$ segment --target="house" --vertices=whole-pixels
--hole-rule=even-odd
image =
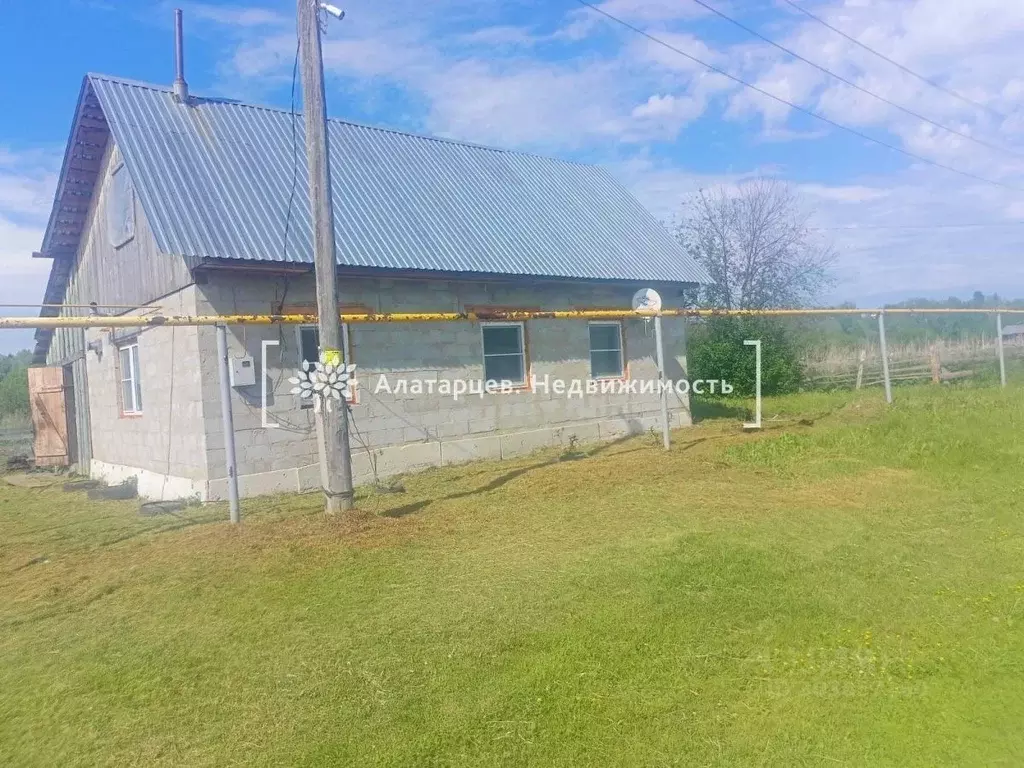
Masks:
[[[169,88],[90,74],[84,78],[49,223],[39,255],[53,260],[44,302],[69,305],[42,313],[82,314],[71,305],[91,305],[104,314],[213,314],[315,312],[312,241],[301,115],[222,99],[176,98]],[[658,289],[667,307],[681,306],[683,291],[709,279],[652,216],[601,168],[334,120],[329,125],[340,303],[351,312],[423,312],[502,308],[538,309],[629,308],[632,294],[642,286]],[[521,322],[365,323],[344,327],[345,354],[357,367],[352,417],[353,473],[357,483],[409,469],[482,457],[504,457],[560,442],[603,440],[647,430],[658,423],[659,395],[623,387],[570,398],[534,384],[546,376],[563,380],[639,381],[657,378],[653,338],[647,322],[639,318],[618,322],[540,319]],[[63,369],[69,384],[69,460],[94,477],[116,483],[135,476],[142,497],[222,499],[227,491],[215,331],[211,326],[41,330],[37,333],[36,362]],[[232,388],[241,495],[319,488],[314,416],[287,383],[304,358],[316,357],[317,339],[313,326],[229,326],[229,355],[256,367],[255,384]],[[381,375],[413,381],[505,379],[515,382],[511,391],[454,397],[379,386]],[[664,318],[668,377],[682,379],[686,369],[686,320]],[[670,403],[673,426],[690,422],[688,398],[673,392]]]
[[[1024,345],[1024,324],[1002,326],[1002,338],[1005,343],[1020,345]]]

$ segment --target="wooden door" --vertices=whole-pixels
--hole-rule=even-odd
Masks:
[[[35,436],[34,446],[35,462],[37,466],[67,466],[69,462],[67,414],[65,400],[64,369],[59,367],[36,367],[28,369],[29,394],[32,418]]]

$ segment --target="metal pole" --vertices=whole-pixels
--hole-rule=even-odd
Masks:
[[[759,342],[755,347],[755,363],[756,367],[755,378],[755,396],[756,400],[755,413],[756,423],[760,429],[762,422],[762,354],[761,345]]]
[[[890,374],[884,323],[884,311],[879,311],[878,316],[878,320],[880,344],[880,353],[881,357],[886,403],[892,404],[892,396]]]
[[[659,385],[662,431],[663,435],[663,445],[665,450],[670,450],[670,431],[667,390],[665,386],[667,379],[665,371],[662,326],[662,318],[659,314],[654,317],[656,352],[656,357],[659,376]]]
[[[222,418],[226,457],[230,519],[231,523],[236,524],[240,522],[238,482],[234,432],[231,399],[231,390],[226,326],[222,324],[216,327]]]
[[[760,339],[756,340],[744,340],[744,346],[753,346],[755,349],[755,421],[742,424],[744,429],[762,429],[762,358],[761,349],[762,343]]]
[[[182,103],[187,103],[189,99],[189,92],[187,82],[184,76],[184,51],[182,9],[174,9],[175,31],[175,79],[173,83],[173,92],[176,99]]]
[[[999,359],[1000,377],[1001,387],[1006,388],[1006,375],[1005,362],[1002,327],[1001,314],[996,315],[998,357]]]
[[[342,363],[342,344],[337,291],[337,273],[323,69],[319,16],[320,4],[315,0],[298,0],[297,7],[301,62],[306,148],[309,177],[309,191],[311,212],[314,224],[314,252],[321,359],[329,363]],[[335,407],[319,409],[318,429],[321,471],[326,513],[333,514],[352,508],[353,496],[347,409],[342,403]]]

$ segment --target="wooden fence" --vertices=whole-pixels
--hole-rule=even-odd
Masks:
[[[997,363],[997,351],[995,340],[972,339],[961,341],[940,341],[930,344],[892,345],[889,349],[889,368],[891,382],[927,381],[938,383],[970,377]],[[867,345],[861,348],[832,348],[812,352],[803,361],[806,385],[813,389],[857,389],[884,384],[881,358],[877,346]],[[1024,359],[1024,345],[1005,345],[1004,350],[1007,359]]]

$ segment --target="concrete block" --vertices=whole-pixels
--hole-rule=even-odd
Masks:
[[[501,454],[502,459],[525,454],[550,446],[561,444],[561,436],[559,430],[551,428],[506,433],[499,435]]]
[[[560,441],[562,445],[568,445],[571,437],[575,436],[577,442],[581,444],[598,441],[600,437],[598,422],[586,422],[561,425],[557,430],[560,434]]]
[[[365,441],[370,448],[378,448],[395,445],[399,445],[405,442],[406,437],[405,426],[401,427],[386,429],[375,429],[364,433]]]
[[[383,448],[376,451],[376,465],[378,476],[382,478],[399,473],[442,463],[442,455],[441,444],[436,442],[422,442]],[[365,457],[368,465],[370,457]]]
[[[319,461],[304,464],[295,469],[297,486],[297,493],[304,493],[317,490],[322,488],[320,468]],[[358,454],[353,454],[353,476],[355,482]]]
[[[194,481],[188,478],[174,476],[130,466],[112,464],[94,459],[90,462],[90,478],[101,480],[111,485],[120,485],[131,478],[135,478],[138,497],[149,500],[170,500],[197,496],[205,500],[205,488],[203,483]]]
[[[468,425],[469,433],[487,433],[495,431],[499,427],[496,416],[477,416],[469,418]]]
[[[274,454],[274,448],[269,445],[259,444],[255,445],[243,443],[236,447],[236,456],[239,462],[247,464],[269,460]]]
[[[298,485],[297,472],[295,468],[279,471],[248,474],[240,474],[238,480],[240,497],[246,498],[255,496],[281,493],[298,492]],[[213,500],[227,500],[227,477],[212,478],[208,484],[208,499]]]
[[[460,419],[454,419],[446,423],[439,425],[436,430],[438,436],[440,440],[456,439],[464,436],[470,433],[468,421]]]
[[[446,464],[481,459],[501,459],[501,436],[496,435],[451,440],[440,443],[441,449],[441,461]]]
[[[427,441],[436,441],[439,439],[437,435],[436,429],[424,427],[415,426],[413,427],[406,427],[403,431],[403,443],[411,443]]]
[[[645,420],[639,417],[626,417],[609,419],[598,422],[598,427],[599,439],[604,440],[610,440],[632,435],[636,435],[645,432],[647,428]]]

